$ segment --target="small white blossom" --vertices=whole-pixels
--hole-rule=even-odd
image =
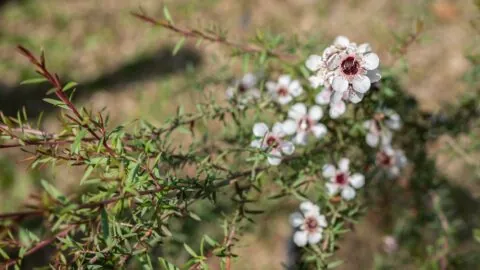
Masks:
[[[391,254],[395,253],[398,249],[398,243],[395,237],[388,235],[389,236],[384,236],[382,240],[383,244],[383,249],[386,253]]]
[[[327,164],[323,166],[323,176],[329,179],[329,182],[325,184],[330,196],[334,195],[340,192],[342,197],[346,200],[350,200],[354,198],[356,194],[355,189],[359,189],[364,185],[365,179],[363,175],[359,173],[356,173],[351,175],[349,169],[349,165],[350,161],[346,158],[341,158],[338,164],[338,168],[331,164]]]
[[[326,48],[321,56],[317,55],[310,55],[306,62],[306,67],[315,73],[309,79],[312,87],[316,88],[322,85],[333,90],[333,94],[332,98],[336,103],[343,99],[348,100],[353,103],[357,103],[361,101],[364,95],[370,88],[371,84],[380,80],[381,76],[378,70],[379,62],[378,56],[372,52],[369,44],[357,44],[349,41],[349,39],[343,36],[338,36],[334,42],[334,44]]]
[[[380,167],[386,171],[387,175],[391,178],[395,178],[399,176],[402,170],[407,164],[407,159],[403,151],[401,150],[394,149],[390,146],[384,146],[382,150],[377,153],[376,158],[376,164]]]
[[[291,107],[288,113],[289,118],[283,124],[284,131],[289,135],[296,134],[294,138],[294,143],[302,145],[306,145],[308,141],[308,135],[312,134],[318,139],[323,137],[327,133],[327,129],[325,125],[317,122],[323,117],[323,110],[318,106],[311,106],[308,110],[305,104],[301,103],[297,103]]]
[[[392,137],[392,130],[399,130],[402,126],[402,122],[400,117],[395,111],[391,110],[383,110],[383,112],[379,113],[379,117],[375,117],[374,119],[368,120],[364,122],[364,128],[367,130],[366,141],[369,146],[374,147],[378,146],[380,142],[382,146],[390,145]]]
[[[242,108],[252,100],[260,98],[260,90],[256,87],[257,83],[257,77],[251,73],[247,73],[239,80],[235,80],[234,84],[226,89],[226,94],[228,99],[231,100],[235,99],[238,103],[238,107]]]
[[[278,82],[269,81],[266,83],[266,87],[273,100],[283,105],[288,103],[303,93],[303,88],[298,80],[292,80],[289,75],[283,75],[279,77]]]
[[[293,237],[293,241],[297,246],[302,247],[307,245],[307,243],[311,245],[317,244],[322,238],[323,228],[327,227],[327,222],[325,216],[320,214],[320,208],[316,205],[309,201],[305,201],[300,204],[300,212],[293,213],[290,217],[290,223],[296,230]]]
[[[343,100],[335,101],[334,101],[332,97],[333,93],[333,89],[330,87],[325,87],[315,98],[316,103],[321,105],[325,105],[329,104],[329,115],[332,119],[336,119],[342,115],[346,112],[346,104]]]
[[[253,133],[255,137],[259,138],[252,141],[251,143],[251,147],[259,148],[268,151],[268,160],[269,164],[274,165],[279,165],[282,160],[282,154],[287,155],[291,155],[295,149],[294,145],[290,142],[283,139],[287,134],[283,131],[282,123],[276,123],[273,127],[271,132],[268,127],[265,123],[256,123],[253,127]]]

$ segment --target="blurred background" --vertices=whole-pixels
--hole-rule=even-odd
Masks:
[[[154,17],[162,17],[163,6],[167,5],[176,24],[199,27],[217,24],[228,31],[228,36],[235,41],[245,41],[254,36],[257,29],[263,29],[286,36],[296,35],[299,40],[318,40],[318,50],[310,53],[321,53],[321,47],[338,35],[345,35],[357,43],[369,42],[380,57],[383,66],[400,65],[392,51],[399,37],[408,35],[419,17],[425,22],[425,30],[419,41],[410,47],[404,61],[399,63],[407,68],[401,79],[402,88],[416,98],[424,112],[440,112],[445,104],[453,103],[472,86],[465,77],[473,67],[467,58],[480,53],[480,26],[478,0],[345,0],[341,1],[321,0],[189,0],[79,0],[0,0],[0,110],[12,116],[25,105],[30,117],[36,117],[44,110],[44,128],[53,131],[57,128],[56,110],[42,101],[48,86],[19,86],[20,81],[34,77],[34,71],[24,58],[15,53],[15,45],[20,44],[34,51],[45,50],[48,66],[62,78],[75,81],[80,84],[76,94],[76,103],[97,110],[106,108],[115,124],[143,118],[159,125],[181,105],[192,111],[194,103],[208,91],[223,99],[226,84],[213,84],[205,89],[193,87],[195,80],[229,81],[231,74],[225,67],[242,75],[241,60],[232,60],[225,49],[215,44],[205,44],[196,48],[192,40],[174,57],[171,52],[180,37],[159,28],[154,28],[128,14],[141,8]],[[28,201],[28,195],[38,189],[40,177],[51,179],[62,191],[72,192],[78,185],[79,170],[65,168],[54,173],[50,167],[36,172],[28,171],[22,155],[14,151],[0,151],[0,212],[11,211],[19,208]],[[284,258],[286,251],[285,242],[291,234],[285,210],[274,208],[259,218],[259,226],[244,236],[236,251],[240,255],[248,256],[234,269],[281,269],[279,258]],[[346,238],[339,255],[346,263],[339,269],[368,269],[374,266],[376,254],[385,253],[385,232],[375,224],[378,213],[371,213]],[[432,143],[430,152],[438,155],[437,164],[452,181],[470,191],[476,199],[480,194],[478,174],[461,159],[454,159],[445,148],[452,144],[456,147],[468,147],[470,133],[454,138],[442,138]],[[479,153],[470,153],[477,158]]]

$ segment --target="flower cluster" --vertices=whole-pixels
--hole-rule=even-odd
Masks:
[[[346,101],[356,104],[361,101],[370,88],[371,84],[380,80],[381,76],[378,70],[379,64],[379,58],[372,50],[370,45],[366,43],[358,45],[352,42],[347,38],[343,36],[339,36],[335,40],[333,44],[325,49],[322,55],[311,55],[306,62],[306,67],[314,73],[309,79],[310,83],[313,88],[317,88],[323,85],[323,90],[317,95],[316,102],[321,105],[330,104],[330,108],[329,113],[331,118],[337,118],[346,111]]]
[[[398,113],[390,109],[384,109],[376,114],[373,119],[364,122],[364,127],[367,132],[366,138],[366,142],[369,146],[374,148],[379,147],[379,149],[376,155],[376,164],[386,173],[389,178],[395,178],[399,176],[401,171],[407,164],[407,160],[402,150],[394,149],[391,144],[392,142],[393,132],[401,129],[402,125],[402,121]]]
[[[275,123],[271,129],[264,123],[256,123],[253,127],[253,134],[255,138],[251,143],[251,147],[258,148],[267,153],[267,160],[270,165],[279,165],[284,157],[293,154],[295,150],[295,145],[304,146],[308,144],[310,136],[319,140],[328,133],[327,127],[319,121],[324,117],[323,109],[318,105],[329,105],[328,115],[332,119],[337,119],[346,112],[348,103],[356,104],[362,101],[372,84],[380,80],[381,76],[378,70],[379,64],[379,58],[367,43],[358,45],[345,37],[341,36],[336,38],[333,44],[325,49],[322,55],[310,55],[306,61],[305,66],[314,74],[308,78],[311,87],[315,90],[321,86],[322,90],[315,96],[315,104],[307,104],[294,101],[305,92],[301,82],[288,75],[280,75],[276,81],[267,81],[263,87],[257,87],[257,79],[251,74],[247,74],[231,88],[227,92],[228,98],[238,98],[238,104],[244,104],[262,96],[259,90],[265,88],[268,99],[282,106],[292,103],[282,121]],[[374,147],[381,146],[377,156],[377,163],[379,167],[384,168],[392,176],[398,175],[401,168],[406,162],[403,152],[391,149],[392,131],[400,129],[402,125],[399,115],[390,110],[384,110],[365,122],[364,126],[367,132],[366,139],[368,145]],[[328,196],[339,196],[347,201],[354,199],[358,190],[365,185],[365,176],[360,173],[350,173],[350,160],[346,158],[341,158],[337,166],[330,164],[323,165],[322,174],[326,181],[325,186]],[[323,229],[327,227],[327,221],[324,215],[320,215],[320,207],[308,201],[300,204],[300,211],[291,215],[290,222],[295,230],[293,240],[296,245],[302,247],[308,244],[313,245],[318,243],[322,238]]]

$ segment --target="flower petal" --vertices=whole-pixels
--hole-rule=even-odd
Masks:
[[[340,48],[343,48],[347,47],[350,43],[349,39],[347,37],[343,36],[338,36],[334,41],[334,45]]]
[[[307,237],[308,239],[308,243],[312,245],[317,244],[322,238],[322,231],[321,229],[315,232],[309,233]]]
[[[286,95],[288,96],[283,96],[277,97],[277,100],[279,104],[284,105],[288,103],[293,100],[293,97],[290,95]]]
[[[279,151],[274,150],[270,152],[267,158],[269,164],[275,166],[279,165],[281,163],[282,159],[281,155]]]
[[[291,81],[291,77],[288,75],[281,75],[278,80],[278,84],[282,86],[288,87]]]
[[[231,87],[228,87],[226,91],[227,100],[228,99],[232,99],[234,96],[235,92],[235,88]]]
[[[316,71],[322,67],[322,63],[323,61],[321,56],[317,55],[310,55],[306,61],[306,63],[305,64],[308,69],[312,71]]]
[[[331,104],[330,107],[329,114],[332,119],[336,119],[337,118],[346,112],[346,106],[345,102],[341,101],[339,101],[339,102]]]
[[[290,224],[294,227],[298,227],[302,225],[304,222],[304,218],[302,214],[298,212],[295,212],[291,214],[289,220],[290,220]]]
[[[267,81],[265,85],[268,91],[268,92],[272,93],[276,92],[277,86],[277,84],[276,83],[272,81]]]
[[[313,133],[316,138],[321,138],[326,135],[327,131],[327,129],[325,125],[320,123],[311,128]]]
[[[295,150],[295,145],[294,147],[293,143],[289,142],[283,142],[281,145],[281,150],[284,154],[289,155],[293,154]]]
[[[371,48],[370,44],[366,43],[364,43],[359,45],[358,44],[357,51],[357,52],[362,54],[366,53],[371,52],[372,49]]]
[[[377,134],[373,133],[368,133],[366,136],[366,140],[367,144],[371,147],[376,147],[378,145],[380,137]]]
[[[364,68],[368,70],[372,70],[378,68],[379,64],[379,58],[377,54],[373,53],[369,53],[365,55],[363,59],[364,61]]]
[[[324,105],[328,104],[330,102],[331,94],[332,96],[332,91],[327,88],[324,88],[320,93],[316,95],[315,100],[317,104]]]
[[[356,194],[355,190],[351,187],[349,186],[345,186],[347,187],[344,187],[341,193],[341,196],[346,200],[350,200],[354,198]]]
[[[337,53],[330,55],[326,60],[326,65],[329,70],[335,70],[340,65],[341,59],[340,55]]]
[[[334,165],[330,164],[325,164],[322,169],[322,173],[323,177],[327,178],[331,178],[331,177],[335,176],[336,172],[336,169]]]
[[[358,92],[362,93],[366,93],[370,88],[371,85],[370,80],[367,76],[362,75],[359,75],[355,76],[352,82],[353,89]]]
[[[375,70],[368,70],[366,75],[368,76],[371,82],[372,83],[379,82],[382,77],[378,69],[373,69]]]
[[[307,235],[308,235],[306,231],[300,230],[296,232],[295,231],[293,238],[294,243],[298,246],[301,247],[305,246],[307,243]]]
[[[350,162],[349,159],[345,158],[341,158],[338,163],[338,167],[340,171],[347,173],[349,172],[349,166]]]
[[[320,120],[323,116],[323,111],[321,107],[319,106],[315,106],[315,105],[311,107],[310,108],[308,113],[310,118],[310,119],[316,121]]]
[[[348,88],[349,83],[348,82],[343,76],[337,76],[333,79],[332,86],[333,90],[340,92],[345,92]]]
[[[359,173],[355,173],[349,177],[349,181],[352,186],[357,189],[362,187],[363,186],[365,182],[365,176]]]
[[[338,184],[332,183],[326,183],[325,186],[326,184],[327,191],[330,196],[332,196],[338,193],[339,189],[339,188]]]
[[[275,136],[280,137],[280,138],[285,136],[286,135],[283,128],[283,124],[279,122],[277,122],[273,125],[272,130],[272,132]]]
[[[328,224],[324,215],[318,215],[317,218],[317,223],[318,223],[320,227],[327,227],[328,225]]]
[[[296,103],[289,109],[288,114],[289,117],[295,120],[298,120],[306,115],[307,115],[307,108],[305,104],[303,103]]]
[[[241,83],[247,88],[251,88],[256,84],[257,80],[256,76],[251,73],[246,73],[242,79]]]
[[[299,81],[297,80],[295,80],[291,82],[291,83],[288,87],[288,91],[292,96],[296,97],[302,94],[303,90],[303,89]]]
[[[287,119],[283,124],[283,131],[288,135],[292,135],[296,133],[297,129],[297,122],[295,120],[291,119]]]
[[[298,132],[294,138],[294,142],[299,145],[306,145],[308,142],[308,134],[306,132],[302,131],[300,132]]]
[[[262,140],[261,139],[259,140],[253,140],[250,145],[251,147],[256,148],[261,148],[262,144]]]
[[[333,103],[337,103],[341,101],[344,95],[344,93],[346,93],[349,91],[342,92],[334,91],[333,95],[331,99],[332,104]]]
[[[301,203],[299,207],[303,214],[306,215],[317,215],[320,211],[320,210],[319,206],[316,205],[310,201],[305,201]]]
[[[399,130],[402,126],[402,122],[400,116],[396,113],[394,112],[389,115],[387,121],[386,119],[385,123],[390,129],[395,130]]]
[[[361,102],[364,96],[365,95],[361,93],[354,90],[349,90],[348,95],[348,97],[349,101],[355,104]]]
[[[324,78],[322,76],[316,75],[312,75],[314,76],[310,76],[309,79],[308,79],[312,88],[318,88],[319,86],[324,84]]]
[[[268,126],[264,123],[256,123],[253,127],[253,134],[257,137],[261,137],[265,136],[265,135],[269,130]]]

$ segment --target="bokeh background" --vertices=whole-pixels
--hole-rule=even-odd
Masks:
[[[34,51],[45,50],[49,67],[62,77],[80,83],[75,99],[78,104],[97,110],[106,108],[115,124],[144,118],[158,125],[181,104],[188,110],[193,110],[193,104],[208,91],[220,99],[224,97],[225,85],[214,83],[204,89],[195,88],[195,80],[228,81],[231,77],[226,68],[242,74],[241,61],[232,61],[224,47],[214,44],[205,44],[196,48],[191,40],[175,57],[170,53],[180,37],[161,29],[152,27],[131,16],[129,12],[144,9],[152,16],[161,17],[163,6],[167,5],[176,24],[200,27],[218,25],[228,30],[228,35],[232,40],[245,41],[254,36],[257,29],[265,29],[286,36],[296,35],[299,40],[318,40],[318,54],[322,46],[341,33],[358,42],[369,42],[380,57],[383,67],[407,68],[400,78],[403,89],[418,100],[422,110],[433,113],[441,111],[446,104],[453,103],[472,86],[464,78],[472,68],[469,57],[480,53],[480,29],[478,0],[344,0],[340,1],[322,0],[139,0],[0,0],[0,110],[12,116],[25,105],[30,117],[36,117],[44,110],[44,129],[55,130],[57,126],[56,115],[58,111],[41,101],[49,87],[20,86],[19,82],[35,75],[25,58],[15,53],[15,45],[20,44]],[[57,169],[47,168],[37,171],[28,171],[22,155],[15,151],[1,151],[0,156],[0,212],[13,211],[29,201],[29,195],[39,190],[39,178],[47,178],[68,194],[76,189],[81,172],[71,168]],[[279,269],[286,252],[285,243],[290,235],[286,210],[278,206],[268,210],[260,219],[257,226],[245,235],[235,251],[246,259],[234,269]],[[373,211],[346,238],[339,255],[345,262],[340,269],[368,269],[374,266],[376,256],[385,252],[383,243],[386,233],[376,222],[381,212]],[[479,173],[466,160],[453,158],[452,149],[468,148],[471,134],[465,134],[455,138],[443,137],[432,143],[429,151],[437,156],[438,166],[452,181],[470,191],[475,199],[480,195]],[[398,61],[391,49],[397,45],[397,38],[408,35],[419,18],[425,23],[425,30],[419,41],[410,47],[404,60]],[[467,153],[475,163],[480,155],[476,153]]]

